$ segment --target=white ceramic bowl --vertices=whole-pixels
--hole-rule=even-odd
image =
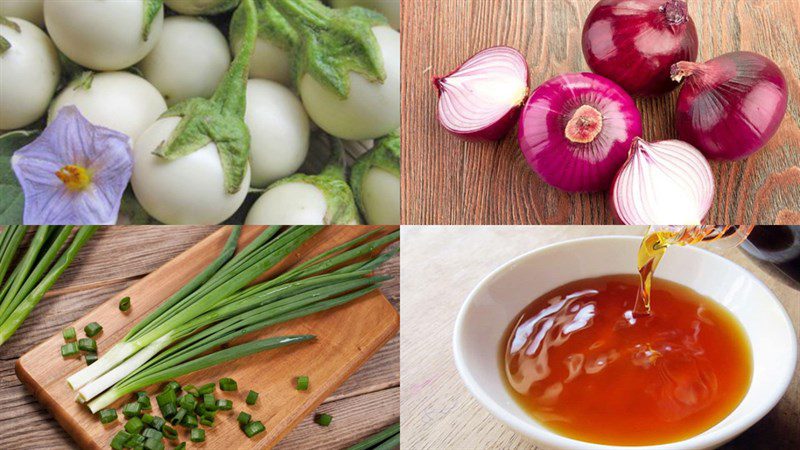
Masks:
[[[507,326],[527,304],[549,290],[579,279],[613,274],[633,272],[641,237],[612,237],[608,236],[573,240],[538,249],[508,262],[484,278],[470,294],[462,307],[456,322],[453,341],[456,366],[465,384],[475,398],[499,420],[537,444],[552,450],[607,450],[621,447],[588,443],[561,436],[547,429],[525,413],[509,395],[501,378],[498,359],[500,342]],[[787,314],[778,300],[762,282],[743,268],[722,257],[696,247],[671,247],[657,271],[656,277],[678,282],[722,304],[738,318],[751,342],[754,358],[752,383],[744,399],[730,415],[712,428],[687,440],[661,445],[623,447],[627,450],[697,450],[714,448],[732,439],[754,424],[775,406],[786,390],[794,373],[797,355],[797,337]]]

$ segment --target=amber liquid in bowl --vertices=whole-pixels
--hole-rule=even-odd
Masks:
[[[745,396],[752,377],[752,357],[750,343],[739,321],[721,305],[684,286],[661,279],[654,280],[651,293],[657,305],[648,316],[634,314],[640,283],[638,275],[613,275],[576,281],[555,289],[536,299],[524,309],[508,329],[501,350],[501,369],[509,391],[520,407],[540,423],[562,436],[593,443],[616,445],[652,445],[679,441],[695,436],[712,427],[733,411]]]

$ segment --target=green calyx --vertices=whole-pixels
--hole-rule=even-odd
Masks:
[[[360,224],[357,207],[351,190],[345,179],[345,173],[343,157],[343,147],[341,141],[335,138],[331,138],[333,142],[331,158],[326,166],[319,175],[295,174],[275,182],[266,190],[290,183],[306,183],[317,187],[324,195],[327,206],[324,222],[326,224]]]
[[[268,41],[285,51],[290,52],[298,45],[300,39],[298,33],[288,21],[272,4],[269,0],[255,0],[257,13],[258,31],[258,37]],[[237,10],[232,17],[230,27],[230,40],[232,43],[240,41],[243,37],[246,21],[242,10]]]
[[[327,7],[318,0],[264,0],[271,5],[296,32],[299,39],[292,49],[293,57],[293,70],[296,86],[304,75],[308,74],[321,84],[330,89],[343,99],[348,98],[350,89],[349,72],[359,73],[372,83],[383,83],[386,77],[385,66],[378,42],[372,31],[372,27],[387,24],[386,19],[380,14],[361,7],[352,7],[340,10]],[[274,39],[275,45],[281,45],[281,41]]]
[[[159,12],[163,7],[163,0],[142,0],[144,3],[144,12],[142,34],[142,38],[145,42],[148,40],[150,31],[152,24]]]
[[[225,76],[210,99],[193,98],[177,104],[165,112],[162,117],[181,117],[181,121],[168,140],[159,145],[153,153],[158,156],[173,160],[192,153],[211,143],[216,145],[221,159],[225,180],[225,191],[231,194],[238,192],[246,173],[250,143],[250,135],[244,120],[246,105],[246,88],[250,62],[257,33],[254,0],[243,0],[239,8],[247,19],[246,29],[242,46]]]
[[[351,169],[350,181],[350,185],[359,209],[366,215],[365,205],[363,199],[363,182],[366,175],[372,168],[379,168],[400,178],[400,139],[399,130],[397,130],[375,141],[374,147],[370,150],[359,157]]]
[[[87,90],[91,89],[92,84],[94,75],[94,71],[84,71],[76,78],[75,85],[72,89],[76,91],[80,89]]]
[[[21,33],[21,27],[16,23],[3,16],[0,16],[0,26],[6,26],[19,33]],[[0,55],[1,55],[11,48],[11,44],[7,39],[0,35]]]

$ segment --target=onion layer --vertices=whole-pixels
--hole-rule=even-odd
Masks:
[[[631,147],[630,156],[617,175],[610,193],[611,205],[618,220],[627,225],[677,225],[700,224],[708,213],[714,197],[715,186],[714,179],[709,163],[697,149],[682,141],[672,140],[649,143],[637,137]]]
[[[777,131],[786,112],[788,98],[786,81],[781,71],[774,62],[758,54],[750,52],[733,52],[715,58],[703,64],[688,62],[679,62],[672,67],[672,74],[675,81],[686,79],[679,96],[676,111],[676,126],[680,139],[695,145],[709,158],[730,160],[743,158],[762,148]]]
[[[520,108],[528,92],[528,68],[524,57],[515,49],[508,47],[492,47],[479,52],[447,76],[434,78],[433,82],[438,91],[438,120],[446,130],[468,140],[498,140],[505,136],[514,125]]]
[[[585,58],[592,71],[612,80],[633,96],[646,96],[662,94],[673,90],[676,86],[670,81],[670,65],[682,60],[695,61],[698,51],[698,39],[695,26],[689,14],[686,0],[602,0],[596,4],[588,16],[583,28],[582,45]]]
[[[608,189],[616,172],[624,162],[633,139],[642,133],[641,116],[632,98],[616,84],[598,75],[587,73],[567,73],[547,81],[536,89],[527,101],[520,118],[519,137],[520,147],[530,166],[548,184],[567,191],[599,191]]]

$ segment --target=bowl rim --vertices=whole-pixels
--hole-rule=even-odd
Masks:
[[[479,386],[465,360],[464,349],[461,344],[462,339],[465,334],[464,325],[468,311],[478,294],[500,274],[513,268],[522,261],[530,258],[541,257],[560,248],[586,244],[595,241],[617,240],[622,241],[641,240],[641,236],[631,235],[602,235],[570,239],[545,245],[526,252],[503,263],[482,278],[470,292],[461,306],[455,322],[452,342],[455,365],[463,383],[474,398],[497,419],[515,431],[543,445],[578,450],[610,450],[622,448],[629,450],[683,450],[689,445],[693,448],[707,448],[724,444],[751,427],[775,407],[788,389],[795,371],[797,362],[797,339],[792,340],[788,345],[791,369],[783,374],[779,374],[782,378],[773,377],[771,385],[776,387],[769,396],[762,397],[757,407],[746,411],[742,417],[711,433],[704,432],[684,440],[660,444],[636,446],[623,446],[593,443],[562,436],[544,427],[540,429],[532,427],[507,410],[499,403],[495,401]],[[797,337],[791,319],[780,301],[767,285],[748,270],[720,255],[696,246],[685,246],[685,251],[708,254],[729,270],[737,271],[748,277],[768,293],[767,298],[781,313],[785,326]],[[752,382],[747,392],[753,388]]]

